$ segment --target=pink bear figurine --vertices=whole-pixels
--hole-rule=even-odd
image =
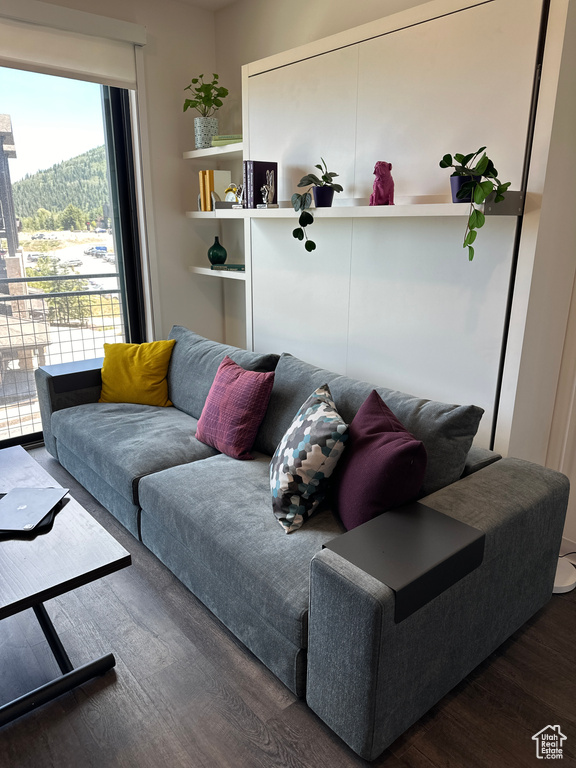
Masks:
[[[373,192],[370,197],[369,206],[384,205],[394,205],[394,182],[391,174],[392,164],[384,161],[377,161],[374,170],[375,179],[373,187]]]

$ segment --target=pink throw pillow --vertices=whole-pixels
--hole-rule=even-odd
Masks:
[[[196,439],[213,447],[232,458],[241,459],[254,459],[250,452],[258,429],[265,415],[274,381],[274,372],[257,372],[245,370],[226,355],[219,367],[209,392],[197,425]]]

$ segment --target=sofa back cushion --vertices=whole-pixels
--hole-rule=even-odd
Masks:
[[[479,425],[483,412],[482,408],[472,405],[461,406],[423,399],[395,390],[380,387],[318,368],[287,354],[282,354],[276,368],[275,381],[266,416],[263,421],[254,445],[254,449],[272,455],[302,403],[319,386],[328,382],[337,409],[346,423],[350,423],[361,406],[374,389],[410,433],[424,444],[428,458],[426,471],[420,497],[425,496],[459,479],[464,470],[467,455]]]
[[[205,402],[220,364],[226,355],[245,370],[264,372],[274,371],[279,358],[277,354],[259,354],[209,340],[181,326],[173,326],[168,338],[177,340],[173,350],[168,373],[168,386],[170,399],[176,408],[196,418],[200,418]]]

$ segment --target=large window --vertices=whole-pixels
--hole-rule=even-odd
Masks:
[[[127,90],[66,78],[0,67],[0,446],[39,439],[41,427],[33,375],[36,366],[103,356],[104,342],[141,340],[144,320],[134,190],[129,101]]]

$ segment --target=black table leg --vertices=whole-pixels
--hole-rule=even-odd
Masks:
[[[40,603],[32,607],[45,636],[60,668],[63,673],[67,673],[73,670],[72,664],[49,617],[43,604]]]
[[[39,604],[33,607],[35,613],[63,675],[16,699],[0,707],[0,727],[12,721],[46,703],[53,700],[80,685],[97,676],[102,675],[115,666],[115,659],[113,654],[108,654],[78,668],[74,669],[50,619],[43,605]]]

